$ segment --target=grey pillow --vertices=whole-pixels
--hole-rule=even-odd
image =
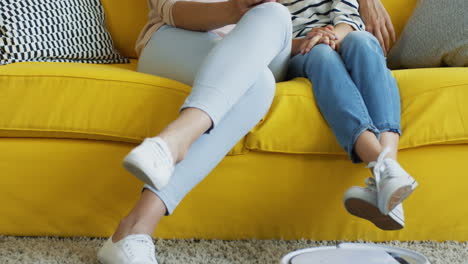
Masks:
[[[418,68],[429,67],[452,66],[459,67],[468,66],[468,0],[418,0],[418,4],[396,44],[391,50],[388,56],[388,61],[389,67],[393,69],[406,68]]]

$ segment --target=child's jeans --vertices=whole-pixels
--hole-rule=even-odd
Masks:
[[[374,133],[379,138],[381,133],[388,131],[401,134],[400,125],[400,101],[399,92],[396,82],[386,64],[386,60],[379,44],[375,37],[367,32],[358,31],[349,33],[342,42],[340,53],[335,51],[325,44],[316,45],[310,52],[304,55],[298,54],[291,59],[289,66],[288,78],[305,77],[312,81],[315,98],[322,114],[332,129],[339,143],[347,152],[353,162],[357,163],[361,161],[354,151],[354,146],[357,139],[364,131],[368,130]]]

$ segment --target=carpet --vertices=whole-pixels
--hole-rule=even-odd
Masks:
[[[319,246],[336,245],[338,241],[321,241],[299,240],[290,241],[276,240],[240,240],[234,241],[212,240],[166,240],[156,239],[157,256],[160,264],[226,264],[230,263],[255,264],[261,264],[278,263],[282,256],[291,251],[303,248]],[[27,264],[31,263],[46,264],[97,264],[96,252],[105,239],[89,238],[55,238],[41,237],[37,238],[25,237],[0,236],[0,264]],[[468,242],[461,243],[457,242],[444,242],[440,243],[428,241],[414,242],[400,242],[395,241],[382,244],[405,248],[417,251],[428,257],[432,264],[468,264]]]

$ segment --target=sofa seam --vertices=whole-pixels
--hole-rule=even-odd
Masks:
[[[292,96],[303,97],[311,99],[313,99],[313,97],[312,96],[308,96],[299,94],[276,94],[275,97],[286,96]]]
[[[457,96],[456,99],[457,103],[457,107],[456,107],[459,114],[459,118],[461,119],[461,124],[465,133],[467,132],[467,130],[465,124],[465,120],[463,116],[464,116],[461,111],[460,108],[460,100]]]
[[[436,140],[421,144],[414,145],[404,146],[398,149],[399,150],[404,150],[430,146],[436,146],[459,145],[468,145],[468,137],[457,138],[459,139],[447,140],[443,141],[441,140]],[[267,149],[259,149],[258,144],[255,146],[247,146],[247,149],[254,152],[266,152],[273,153],[296,154],[300,155],[309,154],[332,155],[341,155],[346,156],[347,154],[345,150],[343,149],[341,153],[335,152],[326,152],[314,151],[310,152],[296,151],[286,151],[282,150],[282,151]],[[467,143],[449,143],[452,142],[457,142],[461,140],[467,140]]]
[[[172,87],[165,86],[140,82],[134,82],[122,80],[109,79],[93,78],[89,77],[69,76],[63,75],[65,76],[53,75],[0,75],[0,79],[2,77],[27,77],[25,78],[38,77],[59,78],[81,79],[84,80],[106,81],[122,83],[136,84],[141,85],[156,86],[162,88],[171,90],[182,93],[188,94],[188,92],[179,90]],[[167,79],[172,81],[177,82],[177,81],[171,79]],[[165,77],[161,77],[157,76],[160,78],[164,78]],[[182,83],[181,83],[179,84],[186,85]]]
[[[84,130],[57,130],[47,129],[27,128],[6,128],[0,127],[0,131],[23,131],[44,132],[48,132],[65,133],[76,134],[91,135],[106,136],[110,137],[123,138],[135,140],[140,140],[140,141],[144,138],[130,137],[119,136],[118,134],[97,133],[95,132],[91,133],[87,132],[84,132]],[[132,143],[134,142],[121,141],[117,141],[120,142]],[[30,137],[33,138],[38,138],[36,137]],[[115,141],[113,140],[109,140],[110,141]],[[50,138],[54,138],[56,137],[52,137]],[[101,140],[103,139],[99,139],[97,140]],[[107,141],[107,140],[103,140],[103,141]],[[37,137],[40,138],[42,137]],[[48,137],[43,137],[46,138]]]
[[[116,134],[94,133],[86,133],[82,131],[62,130],[38,129],[13,128],[10,129],[0,128],[0,131],[24,131],[43,132],[47,133],[49,132],[73,134],[90,135],[102,136],[107,137],[112,137],[107,139],[98,139],[82,137],[83,138],[77,137],[43,137],[45,136],[38,137],[32,136],[12,137],[8,137],[4,136],[4,138],[33,138],[56,139],[66,139],[87,140],[106,141],[122,143],[129,144],[138,144],[146,137],[128,137],[120,136]],[[243,155],[251,151],[243,143],[242,151],[231,151],[235,147],[234,145],[228,153],[228,155],[232,156],[237,155]],[[128,139],[126,140],[120,140],[122,139]],[[139,142],[132,142],[137,141]]]
[[[428,93],[432,93],[438,90],[443,89],[447,89],[459,87],[468,86],[468,83],[464,83],[460,84],[447,86],[438,87],[427,90],[421,93],[415,94],[410,96],[406,96],[403,101],[407,101],[405,100],[411,99],[415,97],[423,95]]]

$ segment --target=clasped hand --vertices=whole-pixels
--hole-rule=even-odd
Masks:
[[[341,41],[335,33],[334,31],[334,27],[330,25],[326,25],[328,26],[314,28],[309,32],[307,33],[306,37],[302,39],[302,43],[299,47],[299,51],[303,55],[309,52],[315,45],[323,43],[330,46],[334,50],[338,51]]]

